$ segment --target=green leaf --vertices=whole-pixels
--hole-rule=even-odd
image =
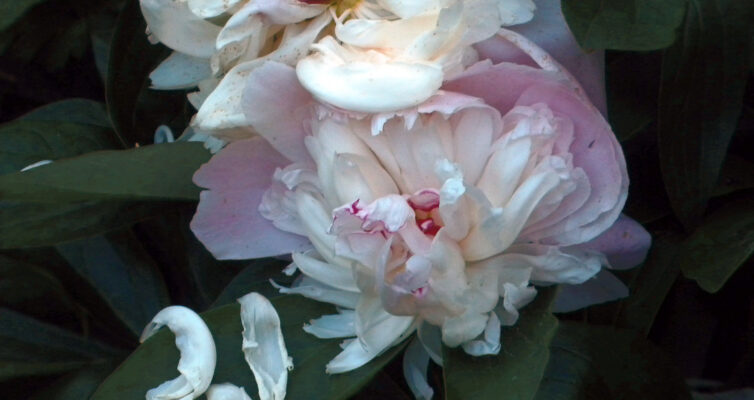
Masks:
[[[621,142],[626,141],[645,129],[656,119],[657,107],[656,99],[659,86],[660,58],[657,53],[616,53],[609,56],[606,71],[607,98],[609,111],[608,115],[611,127]]]
[[[322,340],[305,333],[301,328],[304,323],[313,318],[336,311],[332,306],[295,296],[285,296],[270,299],[280,316],[284,338],[289,354],[293,359],[294,367],[289,376],[286,399],[293,400],[330,400],[347,399],[365,385],[393,358],[402,350],[403,345],[396,345],[368,364],[354,371],[343,374],[329,375],[325,373],[325,364],[340,352],[339,340]],[[174,346],[174,337],[169,331],[162,331],[141,345],[99,388],[90,400],[114,400],[143,398],[146,391],[177,375],[176,367],[179,356]],[[229,382],[245,388],[256,399],[256,385],[250,369],[244,360],[241,349],[240,305],[233,304],[206,312],[202,316],[212,332],[217,348],[217,363],[213,383]]]
[[[0,2],[0,31],[5,30],[20,18],[35,5],[47,0],[14,0],[12,1],[6,1]]]
[[[658,141],[663,179],[675,214],[688,229],[698,223],[715,188],[722,165],[742,107],[742,99],[748,75],[748,58],[742,56],[750,44],[749,26],[754,15],[751,3],[737,0],[690,0],[682,39],[666,51],[663,58],[658,123]]]
[[[0,348],[0,380],[5,380],[16,377],[25,376],[45,375],[69,371],[94,362],[99,362],[119,356],[119,351],[94,341],[86,339],[78,335],[9,310],[0,309],[0,340],[3,344]]]
[[[254,261],[234,277],[215,300],[211,307],[216,307],[232,303],[244,295],[251,292],[257,292],[270,299],[284,295],[271,285],[270,280],[273,280],[279,284],[287,287],[292,282],[292,278],[283,274],[282,271],[287,263],[279,260],[271,259],[260,259]]]
[[[116,229],[129,226],[141,220],[157,215],[167,206],[162,203],[95,202],[47,204],[0,201],[0,249],[25,248],[47,246],[92,236]]]
[[[715,196],[722,196],[742,190],[754,188],[754,163],[750,162],[743,158],[729,153],[721,170],[719,182],[713,194]]]
[[[654,243],[646,261],[635,273],[629,285],[631,295],[625,300],[618,304],[614,323],[617,327],[631,329],[647,335],[659,310],[680,272],[680,268],[677,259],[679,248],[680,239],[677,234],[657,234],[653,239]]]
[[[56,276],[40,267],[8,257],[0,255],[0,307],[4,307],[43,319],[60,315],[70,315],[78,313],[77,305],[64,286]]]
[[[158,311],[169,304],[167,290],[157,266],[130,231],[121,231],[102,236],[59,245],[57,247],[59,253],[79,275],[89,283],[105,301],[113,312],[135,336],[138,336],[146,325]]]
[[[18,171],[27,166],[42,160],[55,160],[74,156],[93,151],[118,148],[118,142],[109,125],[104,109],[100,103],[84,100],[69,100],[42,107],[14,121],[0,126],[0,175]]]
[[[561,322],[557,334],[551,343],[550,358],[542,384],[536,397],[537,400],[603,399],[624,400],[640,399],[645,400],[690,400],[691,398],[682,376],[673,362],[658,349],[639,335],[627,330],[620,330],[608,327],[567,322]]]
[[[92,365],[65,375],[50,385],[47,385],[32,396],[31,400],[77,400],[88,399],[95,391],[101,383],[112,371],[117,365],[109,361]]]
[[[31,111],[18,119],[20,120],[31,121],[54,122],[66,122],[75,124],[93,126],[112,129],[110,121],[104,104],[93,100],[73,98],[51,103]]]
[[[151,143],[156,125],[146,130],[137,129],[138,123],[136,112],[139,95],[148,82],[148,75],[170,52],[163,46],[150,45],[146,33],[146,25],[140,10],[139,3],[135,1],[127,1],[118,19],[110,48],[106,86],[106,96],[109,113],[116,131],[120,136],[124,144],[132,145],[136,143],[146,144]]]
[[[70,202],[100,200],[197,200],[200,189],[192,183],[192,176],[201,164],[209,160],[210,154],[199,142],[184,142],[158,145],[152,145],[128,150],[95,152],[69,159],[62,160],[26,171],[13,173],[0,176],[0,199],[42,202]]]
[[[684,241],[678,262],[684,275],[688,278],[696,281],[703,290],[714,293],[721,289],[726,282],[733,274],[754,252],[754,216],[753,197],[749,198],[726,204],[720,209],[710,214],[700,226]]]
[[[686,4],[685,0],[562,0],[562,10],[570,28],[582,48],[590,50],[606,49],[639,51],[660,49],[670,46],[675,40],[675,32],[682,21]]]
[[[550,312],[552,302],[556,293],[555,288],[541,288],[535,301],[522,310],[520,317],[514,326],[503,328],[501,341],[502,349],[497,356],[474,357],[467,355],[461,348],[453,349],[445,348],[443,353],[446,400],[461,399],[533,399],[543,375],[549,356],[548,347],[555,333],[558,323],[557,319]]]

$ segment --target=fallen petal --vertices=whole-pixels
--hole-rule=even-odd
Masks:
[[[229,383],[225,383],[223,384],[216,384],[210,386],[206,394],[207,396],[207,400],[252,400],[245,391],[243,387],[238,387]]]
[[[182,306],[170,306],[160,311],[146,327],[140,339],[142,343],[153,335],[161,326],[167,326],[176,336],[176,343],[181,355],[177,368],[181,375],[173,380],[167,381],[147,392],[146,400],[167,400],[172,399],[189,400],[197,398],[203,394],[209,386],[213,376],[216,363],[216,349],[211,333],[201,317],[191,310]]]
[[[263,296],[257,293],[249,293],[237,301],[241,304],[241,320],[243,327],[243,337],[242,350],[255,378],[259,391],[260,400],[281,400],[285,398],[288,375],[288,371],[293,368],[293,363],[287,352],[282,334],[279,316],[271,303]]]

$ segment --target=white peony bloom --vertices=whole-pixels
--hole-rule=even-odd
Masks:
[[[416,105],[436,92],[445,79],[461,71],[463,67],[476,59],[470,45],[490,37],[503,25],[519,24],[531,19],[533,7],[531,0],[426,0],[407,2],[388,0],[337,1],[331,3],[316,1],[279,0],[139,0],[151,39],[176,51],[150,74],[154,89],[171,90],[198,87],[199,91],[189,94],[190,102],[199,110],[192,123],[193,129],[230,141],[255,135],[241,107],[241,97],[248,74],[267,60],[298,66],[298,74],[303,85],[319,99],[344,109],[367,112],[393,110]]]
[[[211,334],[201,317],[188,308],[180,306],[170,306],[160,311],[146,327],[141,337],[142,343],[165,325],[177,336],[175,341],[181,355],[177,370],[182,374],[173,380],[167,381],[147,392],[146,396],[147,400],[189,400],[198,398],[208,389],[213,376],[216,363],[216,348]]]

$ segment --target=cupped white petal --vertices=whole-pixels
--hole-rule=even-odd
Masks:
[[[182,306],[170,306],[160,311],[147,326],[141,336],[141,343],[156,333],[160,327],[167,326],[175,335],[175,341],[181,355],[177,368],[181,375],[173,380],[167,381],[155,388],[148,391],[146,395],[147,400],[168,400],[172,399],[189,400],[197,398],[203,394],[209,386],[213,376],[216,363],[216,349],[211,333],[201,317],[191,310]]]
[[[207,400],[252,400],[246,392],[243,387],[238,387],[229,383],[225,383],[221,384],[212,384],[206,392]]]
[[[355,51],[346,49],[330,37],[326,37],[315,46],[316,53],[299,61],[296,67],[297,75],[301,84],[319,100],[347,110],[373,113],[391,111],[415,106],[427,99],[439,89],[443,80],[443,72],[441,66],[426,62],[414,62],[395,60],[375,51]]]
[[[288,355],[281,329],[280,320],[276,311],[271,303],[263,296],[257,293],[250,293],[237,300],[241,305],[241,320],[243,327],[243,334],[242,350],[255,378],[259,391],[259,395],[262,400],[282,400],[285,396],[289,369],[293,369],[293,361]]]

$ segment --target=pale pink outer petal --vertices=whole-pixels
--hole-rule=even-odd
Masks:
[[[619,270],[632,268],[638,265],[644,261],[651,246],[651,236],[639,223],[627,216],[621,215],[615,223],[607,230],[597,237],[586,243],[576,246],[581,249],[598,251],[606,256],[611,268]]]
[[[622,150],[608,124],[596,108],[581,96],[577,94],[563,75],[520,65],[503,63],[495,65],[479,66],[446,84],[444,89],[480,97],[504,114],[516,105],[531,105],[544,102],[556,113],[570,118],[574,124],[574,140],[569,149],[573,157],[574,167],[580,167],[587,173],[592,189],[590,196],[581,208],[563,220],[530,235],[529,239],[541,241],[548,244],[565,245],[579,244],[592,239],[611,226],[618,217],[627,197],[628,177]]]
[[[300,85],[294,69],[286,64],[269,61],[251,71],[245,82],[245,86],[242,97],[242,105],[248,121],[258,133],[270,143],[272,147],[290,160],[296,162],[311,162],[311,158],[305,146],[304,141],[308,128],[305,121],[311,119],[313,100],[310,94]]]
[[[607,111],[604,76],[604,51],[595,51],[588,53],[581,49],[568,27],[562,12],[559,0],[536,0],[537,9],[532,20],[527,23],[507,28],[525,36],[545,50],[576,77],[591,100],[605,116]],[[510,62],[527,65],[535,66],[532,60],[521,51],[506,40],[498,36],[494,36],[475,45],[481,59],[491,59],[493,63]]]
[[[263,193],[269,188],[274,170],[291,163],[260,137],[231,143],[200,168],[194,175],[194,181],[198,186],[210,189],[201,192],[199,205],[191,223],[191,229],[197,237],[217,259],[247,259],[273,256],[301,251],[310,247],[309,240],[305,237],[284,232],[275,228],[271,222],[261,216],[258,209]]]

